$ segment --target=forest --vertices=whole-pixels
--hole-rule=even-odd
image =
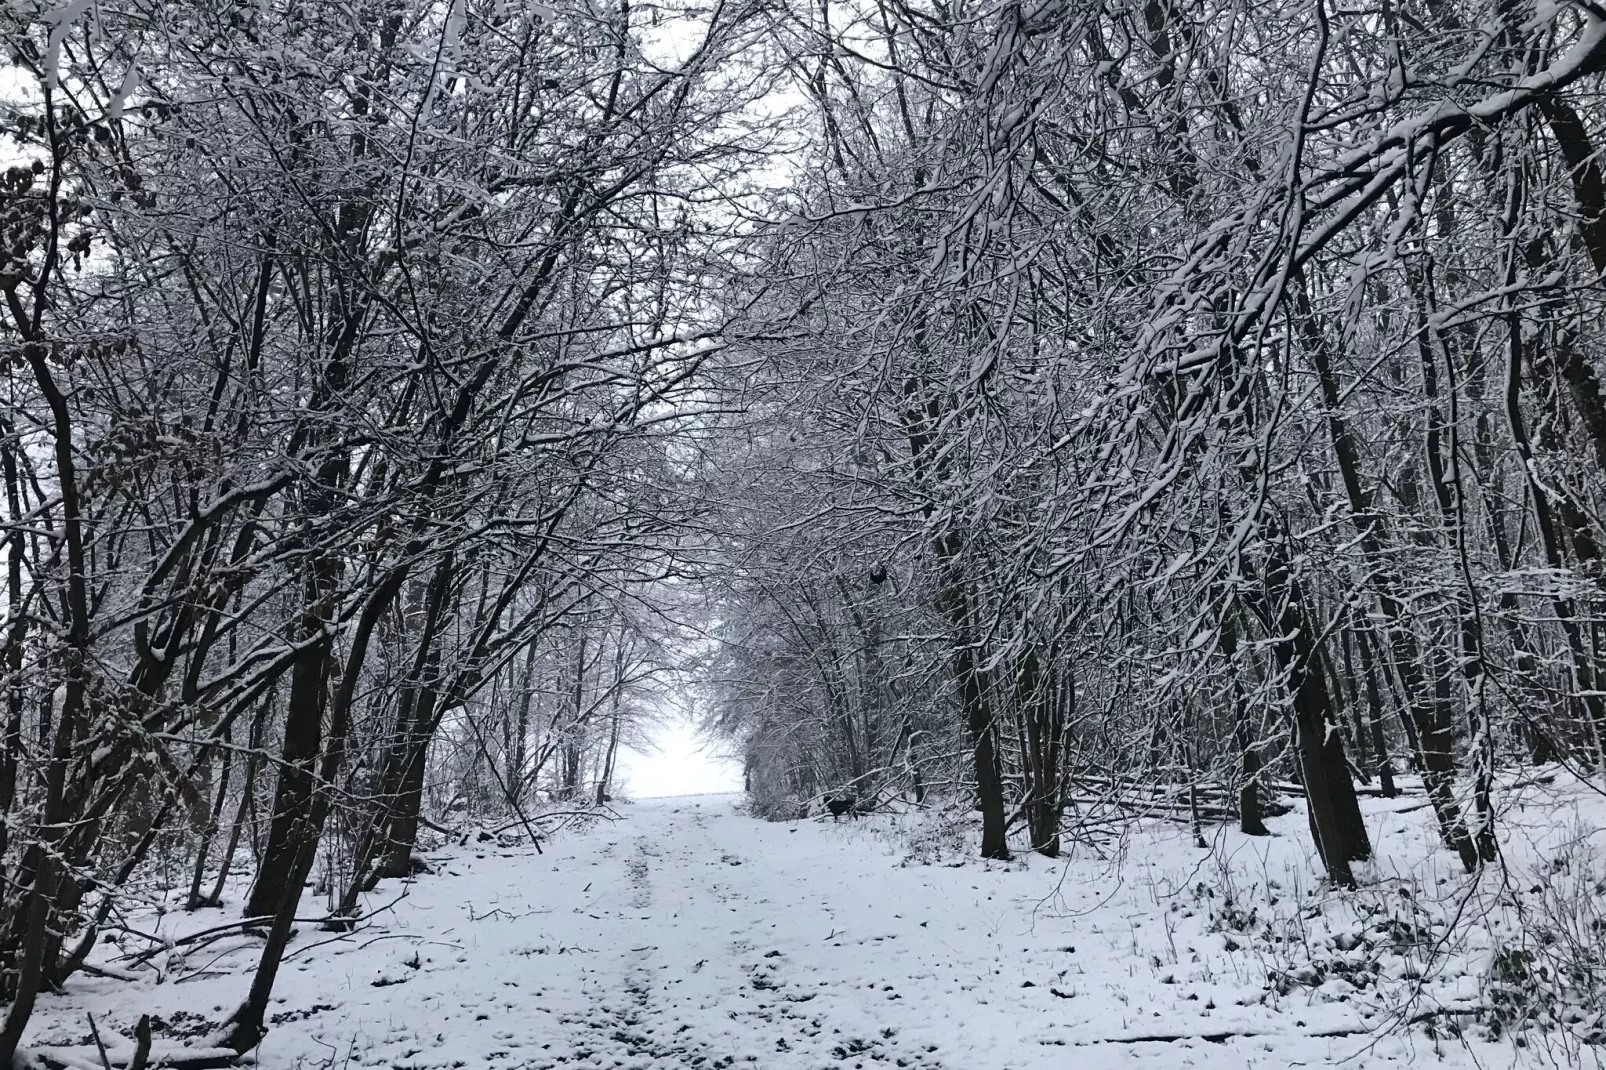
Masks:
[[[195,1069],[252,1052],[296,933],[360,925],[363,892],[415,871],[419,838],[481,820],[539,842],[553,822],[611,801],[617,760],[668,706],[688,703],[742,761],[752,813],[785,821],[837,800],[975,815],[981,858],[1066,854],[1093,822],[1233,823],[1250,836],[1297,796],[1326,882],[1354,889],[1376,847],[1359,799],[1420,793],[1440,843],[1468,875],[1503,864],[1503,786],[1557,769],[1606,792],[1606,8],[1595,0],[714,0],[709,4],[566,0],[11,0],[0,14],[0,434],[6,603],[0,637],[0,1066],[9,1066],[40,999],[94,966],[91,953],[160,887],[260,939],[249,991]]]

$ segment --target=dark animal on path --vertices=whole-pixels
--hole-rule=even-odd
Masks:
[[[856,800],[853,796],[844,798],[826,800],[826,807],[833,817],[833,821],[839,820],[844,813],[848,814],[852,819],[860,816],[859,812],[856,807]]]

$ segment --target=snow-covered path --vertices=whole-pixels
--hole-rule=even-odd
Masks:
[[[1268,999],[1264,979],[1229,954],[1189,890],[1212,877],[1178,832],[1177,850],[1151,845],[1116,868],[1104,862],[926,865],[913,862],[886,819],[769,823],[745,817],[726,796],[648,801],[620,807],[621,819],[557,837],[542,854],[488,844],[438,851],[436,873],[375,891],[367,928],[337,939],[308,926],[281,978],[274,1026],[259,1054],[263,1066],[578,1068],[760,1067],[786,1070],[883,1065],[939,1070],[1029,1070],[1052,1067],[1277,1067],[1330,1065],[1364,1050],[1358,1066],[1397,1065],[1432,1043],[1336,1034],[1365,1025],[1348,1004]],[[156,1010],[169,1037],[200,1034],[227,1011],[246,983],[255,942],[241,936],[214,962],[171,963],[175,980],[143,985],[89,977],[52,1002],[35,1043],[76,1043],[88,1008],[124,1034],[139,1013]]]
[[[1360,1051],[1370,1038],[1312,1036],[1361,1024],[1346,1009],[1319,1005],[1297,1014],[1262,1006],[1262,978],[1213,978],[1180,962],[1175,970],[1156,969],[1168,948],[1189,960],[1187,924],[1165,926],[1166,904],[1148,901],[1144,912],[1160,952],[1149,951],[1144,918],[1110,910],[1122,884],[1067,886],[1061,866],[908,866],[868,822],[764,824],[733,812],[734,798],[654,800],[629,808],[627,820],[565,846],[572,855],[551,861],[553,882],[587,898],[550,924],[586,948],[575,974],[582,1006],[557,1016],[568,1033],[551,1047],[553,1065],[664,1067],[747,1064],[779,1068],[870,1064],[973,1070],[1066,1066],[1071,1046],[1094,1046],[1079,1056],[1097,1066],[1137,1065],[1226,1067],[1324,1065]],[[1134,1037],[1179,1035],[1198,1039],[1131,1043]]]

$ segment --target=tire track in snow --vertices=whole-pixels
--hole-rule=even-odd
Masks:
[[[750,1066],[773,1070],[819,1070],[824,1067],[943,1070],[930,1051],[906,1045],[893,1027],[869,1028],[859,1015],[845,1023],[818,997],[822,982],[804,968],[795,979],[789,958],[774,946],[773,936],[786,924],[786,902],[774,902],[774,889],[791,878],[776,872],[762,853],[752,858],[729,842],[736,817],[668,807],[638,810],[631,823],[638,827],[627,858],[614,858],[622,870],[617,898],[626,908],[611,924],[605,953],[613,961],[587,972],[582,983],[589,1010],[560,1019],[569,1036],[550,1047],[551,1060],[538,1065],[593,1070],[724,1070]]]
[[[797,971],[770,937],[790,920],[787,901],[775,901],[774,890],[789,881],[762,852],[752,858],[728,841],[743,818],[684,807],[639,811],[642,826],[631,867],[632,903],[639,903],[648,920],[636,923],[643,960],[625,965],[623,988],[636,999],[630,1024],[642,1041],[634,1053],[672,1058],[665,1065],[721,1068],[739,1064],[778,1068],[857,1067],[882,1064],[920,1070],[942,1070],[929,1050],[904,1046],[896,1029],[836,1021],[816,1000],[822,983],[808,970]]]
[[[621,1067],[638,1070],[666,1067],[690,1067],[696,1070],[725,1070],[737,1062],[736,1055],[712,1050],[690,1023],[676,1019],[654,1001],[655,971],[666,968],[654,961],[655,945],[633,941],[651,937],[653,915],[620,925],[622,941],[615,951],[618,961],[614,970],[601,977],[593,976],[586,985],[597,1010],[592,1014],[565,1018],[562,1023],[575,1030],[574,1049],[559,1058],[557,1065],[583,1067]],[[628,906],[635,912],[654,910],[653,864],[663,857],[652,840],[644,836],[635,838],[633,853],[624,866],[629,889]]]

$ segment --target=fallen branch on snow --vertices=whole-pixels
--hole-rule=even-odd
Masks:
[[[1078,1042],[1078,1047],[1103,1044],[1177,1043],[1182,1041],[1197,1040],[1218,1044],[1237,1038],[1326,1038],[1371,1035],[1380,1027],[1367,1025],[1298,1032],[1259,1031],[1250,1029],[1191,1034],[1143,1034],[1124,1037],[1114,1037]],[[1462,1015],[1475,1015],[1490,1009],[1482,1006],[1457,1006],[1438,1008],[1412,1015],[1407,1024],[1418,1025],[1438,1018]]]

